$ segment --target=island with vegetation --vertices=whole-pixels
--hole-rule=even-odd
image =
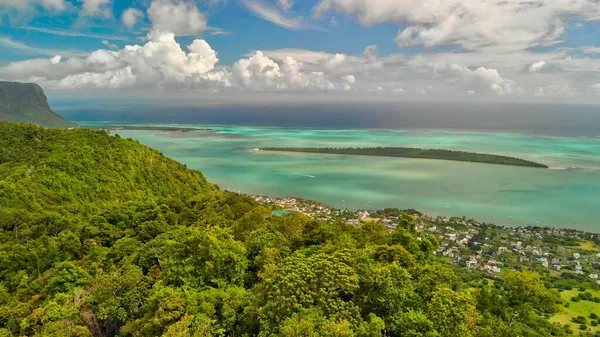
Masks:
[[[139,125],[104,125],[100,126],[84,126],[87,128],[97,130],[104,130],[114,132],[122,130],[131,131],[155,131],[178,132],[185,133],[207,131],[212,131],[211,129],[205,128],[182,127],[168,126]]]
[[[460,246],[454,241],[471,231],[458,226],[451,245],[436,232],[422,229],[421,220],[409,211],[386,210],[371,215],[394,223],[393,229],[381,220],[352,224],[339,218],[324,220],[294,211],[274,214],[275,208],[250,196],[225,191],[207,181],[203,175],[133,140],[86,128],[68,130],[50,129],[28,124],[0,122],[0,336],[78,337],[271,336],[377,337],[418,336],[424,337],[567,336],[577,333],[564,322],[569,319],[580,322],[580,335],[595,336],[591,326],[598,321],[597,316],[579,311],[556,322],[549,319],[570,306],[592,303],[598,292],[574,287],[568,294],[575,299],[568,303],[545,274],[531,268],[506,264],[494,275],[467,271],[438,257],[445,251]],[[503,240],[486,227],[473,235]],[[494,252],[483,246],[481,255]]]
[[[366,156],[398,157],[407,158],[432,159],[495,164],[541,168],[548,168],[547,165],[542,164],[522,159],[505,156],[475,153],[460,151],[437,149],[424,149],[414,148],[392,147],[354,148],[304,148],[282,147],[267,147],[259,149],[263,151],[274,151],[295,152],[321,154],[355,155]]]

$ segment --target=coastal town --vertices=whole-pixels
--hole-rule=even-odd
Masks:
[[[435,237],[440,242],[434,257],[440,260],[469,271],[484,273],[485,277],[493,278],[505,268],[524,270],[534,270],[547,275],[553,282],[554,286],[560,289],[571,289],[584,284],[593,289],[600,289],[600,234],[586,232],[577,230],[542,227],[503,227],[458,217],[431,217],[414,210],[385,209],[376,211],[339,209],[331,208],[316,202],[300,198],[276,198],[261,196],[254,196],[255,200],[264,205],[272,207],[277,215],[293,212],[298,212],[315,219],[331,222],[342,221],[350,225],[357,226],[369,222],[376,222],[385,226],[390,232],[395,229],[400,213],[407,213],[413,217],[417,230]]]

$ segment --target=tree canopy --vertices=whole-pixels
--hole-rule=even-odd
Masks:
[[[548,322],[544,315],[556,310],[557,295],[548,290],[538,274],[526,272],[508,272],[504,277],[506,287],[469,288],[450,267],[432,262],[431,255],[438,245],[435,239],[417,231],[410,215],[402,213],[399,227],[391,233],[380,225],[350,226],[342,222],[329,224],[295,213],[277,216],[248,196],[223,191],[192,170],[135,141],[87,129],[55,130],[24,124],[0,123],[0,336],[80,337],[147,336],[339,336],[415,336],[431,337],[480,336],[563,336],[564,329]]]

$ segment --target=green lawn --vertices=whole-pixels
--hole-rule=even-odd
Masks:
[[[592,332],[600,331],[600,326],[593,327],[589,324],[590,320],[589,316],[593,311],[600,316],[600,303],[596,303],[591,301],[570,302],[571,297],[576,296],[581,292],[575,289],[573,290],[563,291],[561,294],[562,299],[570,304],[569,308],[563,307],[561,312],[560,312],[551,318],[551,322],[556,322],[562,325],[566,324],[570,324],[572,329],[575,331],[579,331],[579,324],[573,323],[571,319],[578,316],[585,316],[587,319],[589,331]],[[585,290],[590,293],[595,297],[600,297],[600,291],[596,290]]]

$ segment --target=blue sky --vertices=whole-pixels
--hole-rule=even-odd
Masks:
[[[287,29],[257,16],[240,1],[228,1],[213,5],[208,1],[197,2],[198,6],[207,16],[207,21],[210,26],[220,30],[209,30],[198,34],[217,50],[222,62],[230,65],[250,51],[263,49],[300,48],[325,51],[335,53],[360,54],[367,45],[377,44],[381,54],[399,53],[413,53],[421,48],[400,48],[392,40],[398,30],[398,26],[393,24],[384,24],[371,27],[363,27],[351,18],[336,15],[320,20],[310,20],[310,28],[302,29]],[[133,31],[118,22],[124,10],[133,7],[144,9],[143,2],[128,0],[113,1],[112,18],[98,18],[78,20],[78,13],[74,11],[61,13],[51,16],[33,17],[31,21],[21,19],[11,20],[8,14],[0,28],[0,35],[36,48],[51,49],[77,50],[90,52],[103,47],[102,40],[107,40],[120,47],[140,41],[151,28],[151,24],[146,17]],[[47,56],[42,53],[28,52],[1,46],[3,61],[14,61],[39,56]],[[290,17],[299,16],[309,17],[314,1],[299,1],[291,13],[287,13]],[[84,36],[61,36],[56,34],[26,29],[28,27],[52,30],[66,30],[72,33],[80,33]],[[194,37],[178,37],[182,43],[189,43]],[[331,17],[336,17],[337,24],[332,28]],[[95,34],[100,36],[93,38],[84,34]],[[216,32],[222,32],[227,35],[212,35]],[[74,1],[70,1],[75,7],[79,4]]]
[[[327,92],[333,95],[381,95],[427,99],[460,98],[465,100],[568,101],[576,103],[596,103],[600,98],[600,3],[593,0],[537,0],[533,3],[514,0],[491,2],[449,0],[173,0],[0,0],[0,79],[38,82],[51,90],[74,92],[81,90],[107,91],[118,89],[151,92],[172,89],[208,92],[233,90],[257,93],[289,91],[309,94]]]

